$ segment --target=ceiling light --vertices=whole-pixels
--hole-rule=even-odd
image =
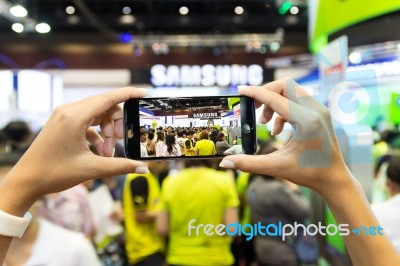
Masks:
[[[280,44],[277,42],[272,42],[270,45],[270,49],[272,53],[273,53],[277,52],[280,48]]]
[[[130,7],[126,6],[122,9],[123,14],[127,15],[131,14],[132,10]]]
[[[46,33],[50,32],[51,28],[47,23],[40,23],[36,25],[35,28],[38,33]]]
[[[235,14],[239,15],[243,14],[244,10],[245,9],[241,6],[236,6],[234,10]]]
[[[66,6],[65,12],[70,15],[73,15],[75,12],[76,11],[74,7],[72,6],[68,6],[67,8]]]
[[[24,30],[24,25],[20,23],[14,23],[13,25],[12,23],[12,28],[15,32],[20,33],[22,33]]]
[[[179,13],[182,15],[187,15],[189,13],[189,9],[185,6],[183,6],[179,8]]]
[[[290,9],[290,13],[293,15],[295,15],[299,13],[299,8],[296,6],[292,6]]]
[[[28,15],[28,11],[22,6],[21,5],[17,5],[15,6],[14,6],[10,8],[10,12],[13,16],[18,17],[26,17]]]
[[[132,15],[122,15],[120,18],[120,22],[123,24],[134,24],[136,20],[136,18]]]
[[[354,64],[357,64],[361,63],[362,60],[361,55],[359,52],[354,52],[350,53],[349,57],[349,61]]]
[[[79,17],[75,15],[72,15],[67,17],[67,22],[74,25],[79,23],[80,22],[80,18]]]

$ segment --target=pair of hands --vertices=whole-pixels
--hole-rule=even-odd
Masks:
[[[114,146],[117,138],[123,138],[123,113],[118,104],[132,98],[144,97],[147,90],[127,87],[58,107],[53,113],[33,144],[0,185],[1,194],[10,204],[2,207],[3,210],[18,215],[25,213],[36,199],[45,194],[61,191],[91,179],[129,173],[146,173],[148,169],[145,163],[122,158],[112,158]],[[295,129],[292,140],[279,151],[266,155],[234,155],[226,157],[221,163],[222,167],[239,169],[243,171],[281,177],[294,183],[316,189],[321,193],[328,187],[339,185],[349,176],[341,174],[349,172],[343,161],[332,126],[328,110],[316,101],[290,79],[283,79],[258,87],[240,87],[239,93],[255,99],[257,107],[264,106],[261,122],[266,124],[275,112],[279,115],[275,122],[273,133],[278,135],[282,130],[285,122],[291,123]],[[87,141],[95,146],[101,156],[94,155],[88,148]],[[104,139],[90,126],[100,125]]]

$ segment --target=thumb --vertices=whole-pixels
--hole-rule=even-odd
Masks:
[[[91,161],[95,164],[92,169],[93,169],[97,177],[107,177],[117,175],[122,175],[126,174],[133,173],[145,174],[149,172],[148,166],[145,163],[129,159],[123,158],[115,158],[109,157],[95,156],[95,159]]]
[[[245,172],[259,174],[274,176],[278,176],[279,166],[279,162],[274,157],[272,153],[267,155],[233,155],[224,157],[219,166],[225,168],[232,169],[236,169]]]

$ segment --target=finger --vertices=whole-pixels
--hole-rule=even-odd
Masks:
[[[278,115],[275,120],[273,129],[271,133],[273,135],[277,135],[281,133],[283,129],[284,125],[286,121],[281,117]]]
[[[84,114],[85,118],[92,118],[101,115],[108,110],[121,103],[133,98],[140,98],[145,96],[147,91],[146,89],[137,88],[131,87],[127,87],[115,90],[95,96],[89,97],[77,103],[83,106],[82,108],[86,108]]]
[[[270,154],[264,155],[232,155],[224,157],[219,166],[225,168],[232,169],[236,169],[245,172],[259,174],[274,176],[280,176],[279,172],[286,168],[281,165],[282,164],[275,154],[276,152]]]
[[[100,125],[101,130],[104,138],[104,142],[103,146],[104,156],[111,157],[114,155],[114,150],[116,141],[115,136],[115,132],[114,123],[108,116],[104,116],[103,122]]]
[[[133,160],[122,158],[115,158],[103,157],[94,155],[94,158],[89,161],[93,164],[92,169],[97,172],[93,173],[98,177],[107,177],[117,175],[123,175],[131,173],[136,173],[145,174],[149,172],[148,167],[145,163]]]
[[[245,87],[240,89],[241,94],[252,98],[264,104],[271,110],[278,113],[282,117],[286,120],[290,122],[290,114],[289,105],[290,101],[286,98],[279,94],[266,90],[262,87]],[[297,105],[297,104],[291,101],[291,107]]]
[[[274,111],[265,105],[264,105],[262,114],[261,115],[259,119],[259,121],[261,124],[265,124],[269,122],[272,118],[274,113]]]
[[[104,156],[104,141],[103,139],[94,128],[89,128],[86,132],[86,138],[89,143],[96,148],[100,156]]]
[[[118,105],[116,105],[107,111],[107,113],[108,117],[113,121],[114,125],[114,136],[117,138],[121,139],[124,137],[123,124],[123,113],[122,108]]]

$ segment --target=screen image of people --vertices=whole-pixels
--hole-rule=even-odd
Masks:
[[[141,157],[178,157],[201,156],[221,156],[231,154],[241,153],[242,148],[241,146],[240,97],[220,97],[204,98],[200,97],[198,98],[176,98],[144,99],[140,100],[139,110],[140,116],[140,151]]]

